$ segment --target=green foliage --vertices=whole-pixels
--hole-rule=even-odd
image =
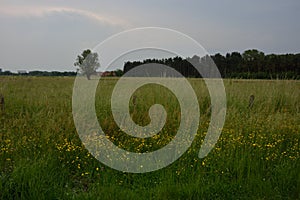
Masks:
[[[273,54],[267,55],[255,49],[246,50],[242,55],[238,52],[227,53],[225,57],[219,53],[211,56],[210,55],[211,59],[207,59],[207,56],[200,58],[198,56],[194,56],[191,58],[183,59],[178,57],[161,59],[148,59],[141,61],[129,61],[125,63],[124,68],[124,74],[133,68],[146,63],[158,63],[166,65],[171,67],[175,69],[180,72],[183,76],[188,77],[202,77],[195,69],[192,65],[194,65],[200,62],[200,68],[202,64],[210,67],[212,59],[220,71],[222,78],[231,78],[254,79],[300,79],[300,54],[293,54],[277,55]]]
[[[274,80],[270,81],[239,80],[235,79],[225,81],[228,105],[225,125],[221,136],[212,152],[202,160],[197,157],[210,120],[210,99],[204,83],[201,79],[189,79],[199,101],[201,116],[198,133],[192,146],[184,155],[171,165],[158,171],[142,174],[123,173],[112,169],[98,162],[83,146],[76,132],[73,121],[71,104],[74,77],[1,77],[0,91],[5,97],[6,106],[5,113],[0,113],[0,199],[300,199],[300,181],[300,142],[300,102],[299,81]],[[118,129],[113,120],[110,108],[110,96],[118,78],[102,78],[98,87],[95,104],[99,121],[110,140],[121,147],[137,152],[147,152],[161,147],[168,143],[174,136],[180,120],[178,116],[179,106],[175,96],[165,88],[153,85],[146,85],[135,92],[137,99],[135,109],[132,100],[129,105],[134,121],[142,124],[148,120],[148,108],[154,103],[164,104],[169,117],[166,126],[161,133],[147,140],[128,137]],[[247,108],[250,94],[256,95],[252,109]]]
[[[98,58],[98,54],[94,52],[94,53],[89,49],[87,49],[83,51],[81,55],[78,55],[75,64],[74,62],[74,66],[78,66],[79,72],[80,72],[84,75],[86,75],[88,80],[90,80],[91,75],[95,74],[97,69],[100,67],[99,61]]]

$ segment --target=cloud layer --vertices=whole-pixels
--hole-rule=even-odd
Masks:
[[[89,11],[72,8],[62,7],[0,7],[0,22],[2,26],[0,33],[1,34],[0,41],[1,45],[0,50],[0,68],[7,69],[14,71],[19,69],[32,70],[74,70],[73,63],[77,55],[83,49],[88,48],[92,48],[105,38],[130,26],[126,21],[115,17],[97,14]]]
[[[267,53],[294,53],[299,52],[300,40],[299,36],[300,30],[300,25],[298,21],[300,17],[300,1],[296,0],[267,0],[263,1],[255,0],[250,2],[230,0],[219,1],[169,0],[162,1],[158,0],[149,1],[137,0],[126,1],[122,0],[108,1],[101,0],[95,1],[88,1],[74,0],[70,1],[48,0],[38,2],[31,0],[24,2],[20,0],[9,1],[3,0],[0,4],[0,68],[15,71],[21,68],[29,70],[37,69],[48,70],[74,70],[73,64],[77,54],[86,48],[92,48],[113,34],[132,28],[154,26],[174,29],[189,35],[202,45],[211,53],[225,53],[235,51],[243,51],[250,48],[256,48]]]

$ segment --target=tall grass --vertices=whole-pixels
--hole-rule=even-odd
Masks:
[[[5,97],[5,112],[0,113],[0,199],[7,199],[295,199],[300,198],[300,148],[299,144],[300,134],[300,82],[283,80],[269,81],[247,80],[225,80],[227,99],[227,112],[225,125],[217,144],[207,157],[200,160],[197,156],[207,130],[210,118],[210,99],[204,83],[201,79],[189,79],[197,95],[201,112],[198,133],[191,147],[184,155],[171,165],[158,171],[141,174],[134,174],[119,172],[102,164],[92,157],[82,144],[78,136],[73,122],[71,102],[74,78],[50,77],[0,77],[0,91]],[[155,103],[161,103],[167,111],[168,117],[166,125],[158,135],[147,139],[140,139],[129,136],[122,132],[113,121],[110,109],[110,96],[117,79],[101,79],[97,92],[96,105],[98,119],[108,137],[117,145],[127,150],[137,152],[146,152],[161,148],[173,139],[180,122],[180,106],[174,95],[164,87],[155,85],[147,85],[136,91],[137,105],[129,104],[133,119],[137,124],[144,125],[149,124],[148,108]],[[252,109],[247,108],[251,94],[256,97]]]

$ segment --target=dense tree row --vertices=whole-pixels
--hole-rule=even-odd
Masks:
[[[156,63],[166,65],[176,70],[186,77],[214,77],[215,72],[212,66],[216,65],[223,78],[235,78],[258,79],[300,79],[300,53],[296,54],[290,54],[278,55],[272,54],[266,55],[258,50],[252,49],[253,50],[248,50],[241,54],[237,52],[228,53],[224,56],[218,53],[214,55],[210,56],[199,57],[195,55],[191,58],[184,59],[180,57],[167,58],[161,59],[148,59],[141,61],[129,61],[124,64],[124,70],[117,70],[113,72],[114,76],[120,76],[134,68],[143,64]],[[13,73],[9,71],[2,71],[0,75],[12,75],[45,76],[76,76],[76,72],[40,71],[32,71],[21,73]],[[155,75],[157,76],[177,76],[176,74],[169,71],[163,71]],[[194,66],[197,66],[204,70],[201,76]],[[95,74],[99,74],[95,70],[91,70]],[[142,72],[146,75],[149,73]],[[156,68],[160,66],[152,66]]]
[[[206,66],[206,68],[213,70],[211,66],[214,65],[212,61],[216,64],[223,78],[244,78],[267,79],[300,79],[300,54],[290,54],[278,55],[272,54],[266,55],[262,52],[254,49],[252,50],[248,50],[241,54],[237,52],[228,53],[224,56],[219,53],[209,57],[207,56],[199,58],[197,55],[190,58],[183,59],[178,57],[163,59],[149,59],[142,61],[126,62],[124,66],[124,73],[125,73],[134,68],[143,64],[150,63],[157,63],[169,66],[176,70],[186,77],[202,77],[193,66],[197,65],[201,67]],[[206,75],[209,76],[215,72],[210,72],[206,70]]]
[[[17,72],[19,73],[14,73],[10,71],[2,71],[4,72],[0,72],[0,75],[9,76],[76,76],[77,74],[77,72],[67,71],[63,72],[55,71],[37,71],[21,72],[23,73]],[[101,73],[96,73],[93,75],[98,75],[103,74],[103,76],[115,76],[120,77],[123,75],[123,71],[119,69],[118,69],[114,71],[108,71]]]
[[[2,71],[4,72],[0,72],[0,75],[12,75],[29,76],[76,76],[77,73],[75,72],[67,71],[63,72],[55,71],[47,72],[49,71],[32,71],[21,73],[15,73],[8,71]]]

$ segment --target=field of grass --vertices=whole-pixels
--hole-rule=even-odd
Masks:
[[[75,129],[72,113],[72,93],[74,78],[54,77],[0,77],[0,92],[5,96],[5,110],[0,112],[0,199],[300,199],[300,82],[284,80],[224,80],[227,97],[227,112],[225,124],[218,142],[213,150],[203,159],[198,159],[198,153],[206,133],[210,118],[210,99],[203,80],[197,79],[189,79],[197,95],[201,111],[198,133],[190,149],[174,163],[158,171],[140,174],[123,173],[105,166],[94,158],[83,146]],[[96,106],[99,122],[112,142],[127,150],[135,152],[146,152],[161,148],[173,139],[180,122],[180,108],[174,95],[165,88],[155,85],[147,85],[136,91],[137,101],[135,109],[131,101],[130,108],[133,120],[140,125],[149,124],[148,108],[155,103],[160,103],[165,106],[168,116],[166,125],[158,135],[145,139],[134,138],[122,133],[113,120],[110,108],[110,96],[117,79],[107,78],[101,80],[97,91]],[[250,94],[256,96],[252,109],[247,108]]]

